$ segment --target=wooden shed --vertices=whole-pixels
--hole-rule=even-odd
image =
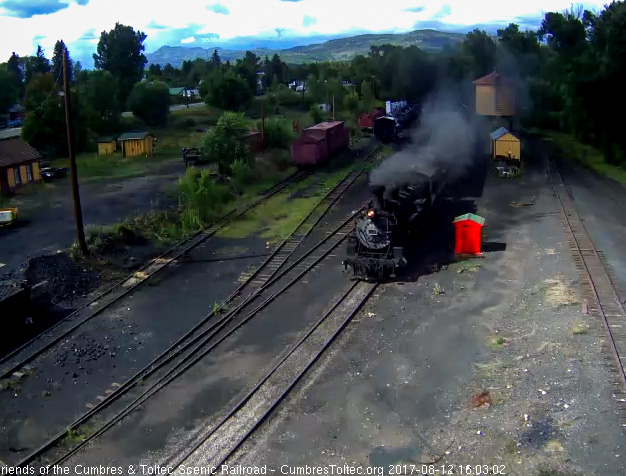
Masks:
[[[491,152],[494,159],[499,158],[521,160],[521,144],[520,140],[505,128],[501,127],[490,134],[491,142]]]
[[[475,89],[475,106],[477,115],[505,117],[511,117],[515,115],[516,102],[514,85],[511,80],[503,76],[495,69],[492,73],[474,81]]]
[[[98,140],[98,155],[108,155],[112,154],[116,151],[117,147],[117,140],[113,137],[103,137]]]
[[[156,139],[149,132],[128,132],[130,133],[125,133],[119,136],[117,140],[120,144],[123,157],[144,156],[152,156],[155,150],[154,143]]]
[[[29,145],[20,137],[12,137],[0,140],[0,194],[8,194],[23,185],[41,180],[40,165],[39,161],[40,157],[37,151]]]

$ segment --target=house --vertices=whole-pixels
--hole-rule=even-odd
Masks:
[[[184,97],[191,98],[195,98],[200,96],[199,90],[197,89],[184,89],[186,90],[182,93]]]
[[[182,87],[177,87],[179,88],[169,88],[169,95],[172,96],[184,96],[184,92],[186,91],[186,88]]]
[[[24,141],[21,137],[8,137],[10,138],[0,139],[0,193],[7,194],[13,191],[23,185],[33,182],[37,182],[41,180],[40,167],[40,157],[38,152]]]
[[[501,127],[490,134],[491,142],[491,152],[494,159],[499,158],[519,160],[521,159],[521,144],[520,139],[515,136],[503,127]]]
[[[19,105],[15,105],[10,108],[8,112],[9,114],[8,120],[11,121],[15,120],[22,119],[25,117],[25,109],[23,106]]]
[[[155,144],[156,140],[153,135],[147,132],[128,132],[130,133],[125,133],[119,136],[117,140],[120,145],[123,157],[145,156],[145,157],[154,155],[155,149]]]
[[[475,89],[475,106],[477,115],[505,117],[511,117],[515,115],[516,104],[515,97],[515,90],[513,82],[499,73],[497,69],[493,72],[474,81]]]
[[[103,137],[98,140],[98,155],[108,155],[112,154],[116,151],[117,147],[117,142],[115,137]]]

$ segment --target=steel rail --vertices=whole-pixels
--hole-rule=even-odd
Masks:
[[[547,170],[557,198],[559,202],[560,208],[565,220],[579,259],[584,269],[586,277],[594,298],[596,302],[599,313],[608,336],[609,342],[620,376],[624,390],[626,390],[626,372],[608,319],[605,308],[588,263],[584,255],[573,225],[560,193],[549,163],[547,163]],[[604,276],[607,280],[612,293],[624,317],[626,318],[626,311],[622,302],[618,294],[614,283],[606,269],[601,259],[588,231],[585,226],[581,217],[572,201],[571,206],[571,212],[575,213],[585,237],[588,241],[592,252],[597,259]],[[559,172],[555,172],[564,188],[565,184]]]
[[[304,227],[308,227],[307,233],[302,234],[296,244],[300,243],[309,235],[331,207],[360,176],[365,170],[366,166],[374,160],[381,147],[374,147],[358,165],[355,169],[342,178],[320,201],[285,240],[279,245],[253,274],[243,283],[216,309],[211,312],[165,351],[158,356],[95,406],[59,433],[19,462],[17,466],[23,466],[32,461],[60,440],[72,430],[83,424],[94,415],[111,404],[136,385],[138,381],[143,380],[156,372],[213,330],[218,329],[194,349],[152,387],[144,392],[140,397],[146,394],[188,358],[195,353],[230,322],[239,311],[285,275],[329,240],[349,222],[356,212],[353,213],[327,237],[320,242],[283,272],[276,276],[281,267],[296,250],[296,246],[283,257],[279,266],[275,268],[260,287],[254,292],[245,298],[241,303],[213,325],[178,349],[180,345],[202,327],[207,321],[235,299],[255,278],[266,266],[272,262],[297,231]],[[330,200],[313,223],[307,223],[328,197]],[[338,243],[326,253],[330,253]],[[253,311],[255,315],[261,309]],[[224,336],[219,342],[228,337]]]
[[[269,297],[245,316],[243,320],[228,331],[208,347],[203,349],[206,344],[232,320],[237,313],[227,316],[212,327],[195,338],[189,345],[204,337],[202,341],[183,358],[141,394],[128,404],[114,417],[74,448],[55,461],[52,465],[59,465],[76,453],[90,442],[104,433],[119,422],[144,402],[169,384],[198,362],[250,320],[288,289],[298,282],[305,275],[313,269],[344,240],[345,236],[341,238],[305,269],[278,291]],[[20,462],[15,466],[20,467],[25,466],[61,438],[55,437],[55,441],[47,443]],[[308,256],[304,256],[282,274],[286,274]],[[63,436],[78,425],[69,427],[62,432]],[[354,213],[339,229],[344,228],[354,215]],[[324,241],[333,237],[336,233],[327,237]],[[260,294],[260,290],[255,292],[255,296]],[[153,374],[152,369],[148,375]],[[136,380],[131,386],[136,385]]]
[[[154,271],[127,288],[124,292],[89,315],[59,335],[18,362],[11,365],[0,374],[0,380],[8,378],[16,371],[33,360],[81,326],[129,294],[155,274],[164,269],[179,258],[204,242],[226,226],[234,219],[244,214],[283,190],[291,184],[306,178],[309,174],[297,172],[260,194],[261,198],[245,206],[242,211],[237,207],[221,217],[212,224],[153,259],[125,279],[120,281],[99,295],[46,330],[0,359],[0,364],[4,363],[45,336],[58,327],[122,286],[144,270],[164,259],[168,255],[202,234],[205,233],[205,236],[178,252],[161,266],[157,267]],[[217,227],[208,232],[204,233],[213,227]]]
[[[214,467],[219,467],[227,461],[250,436],[267,418],[294,388],[300,380],[319,359],[336,339],[347,325],[366,303],[378,286],[378,283],[366,283],[361,280],[353,283],[347,291],[333,305],[309,330],[289,351],[219,422],[188,450],[172,465],[168,460],[163,466],[171,466],[175,469],[179,467],[186,461],[217,431],[233,417],[279,369],[293,353],[297,351],[309,338],[335,311],[352,293],[359,284],[364,284],[370,288],[356,306],[344,319],[340,325],[313,356],[306,365],[289,384],[272,404],[254,424],[228,451],[226,455]]]

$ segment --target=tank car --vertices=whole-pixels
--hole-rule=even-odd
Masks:
[[[396,277],[398,272],[408,266],[407,248],[424,227],[427,216],[435,209],[437,204],[442,197],[445,186],[446,169],[438,169],[433,175],[417,174],[411,183],[400,186],[370,186],[372,195],[367,208],[355,217],[354,227],[347,237],[346,256],[343,263],[345,269],[352,268],[354,278],[370,281],[379,281]]]

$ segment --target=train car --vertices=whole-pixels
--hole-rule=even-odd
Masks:
[[[375,137],[383,143],[387,143],[391,142],[400,134],[401,130],[400,124],[396,118],[392,116],[387,115],[378,118],[373,121],[373,132]]]
[[[301,136],[292,143],[291,148],[292,161],[299,167],[306,167],[315,166],[333,158],[349,147],[349,131],[345,126],[344,121],[327,121],[315,125],[303,130]]]
[[[384,108],[378,108],[373,110],[368,113],[362,114],[358,119],[358,125],[360,129],[368,131],[373,131],[373,126],[374,120],[385,115],[385,111]]]
[[[367,209],[356,216],[353,230],[348,234],[346,257],[343,262],[345,269],[352,268],[354,278],[370,281],[379,281],[396,277],[397,273],[407,266],[407,247],[415,239],[415,235],[422,229],[426,218],[435,208],[442,198],[446,183],[446,169],[439,169],[431,176],[419,173],[415,175],[410,184],[395,187],[373,186],[370,189],[372,196]]]

